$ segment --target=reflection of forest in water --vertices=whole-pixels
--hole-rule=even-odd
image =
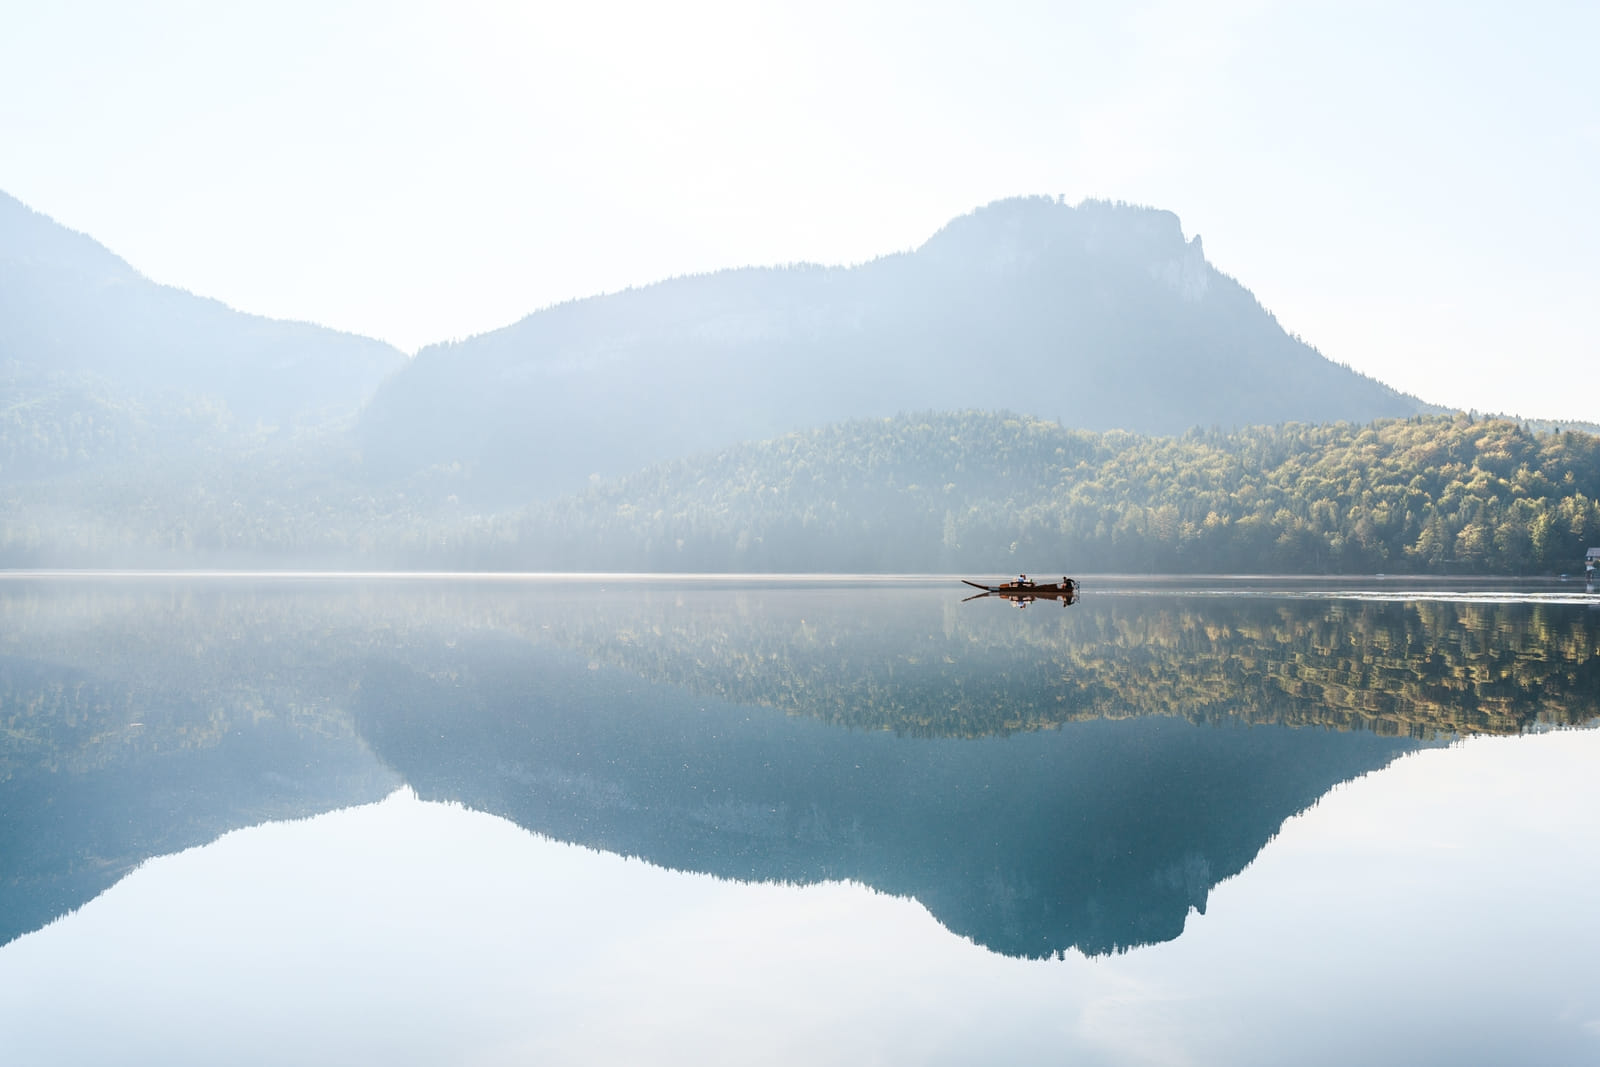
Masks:
[[[1576,725],[1600,715],[1600,615],[1569,603],[1390,602],[1248,597],[1090,597],[1069,609],[1041,603],[1020,614],[995,601],[960,605],[956,596],[922,590],[874,590],[841,608],[819,595],[749,591],[718,597],[649,592],[622,600],[591,596],[547,622],[550,639],[647,678],[740,703],[762,704],[856,728],[893,730],[919,736],[977,736],[1040,728],[1063,722],[1160,714],[1204,722],[1230,717],[1250,722],[1325,726],[1423,738],[1460,733],[1516,733],[1537,724]]]
[[[331,738],[350,735],[346,710],[363,662],[389,655],[450,675],[458,642],[486,638],[554,645],[653,682],[740,704],[765,706],[857,729],[886,729],[914,736],[984,736],[1084,720],[1157,715],[1325,726],[1423,738],[1458,733],[1514,733],[1538,725],[1578,725],[1600,715],[1600,613],[1572,603],[1397,602],[1247,597],[1091,596],[1069,608],[1044,603],[1020,613],[999,601],[962,604],[959,589],[907,587],[731,587],[647,582],[623,591],[594,583],[112,583],[15,583],[0,596],[0,778],[21,765],[62,767],[160,748],[205,746],[240,726],[269,719]],[[130,730],[126,689],[146,694],[181,693],[180,700],[151,700]]]
[[[960,591],[926,587],[716,586],[652,583],[623,592],[594,583],[99,583],[11,583],[0,597],[0,943],[90,899],[144,858],[207,841],[231,828],[374,800],[404,781],[426,798],[456,800],[558,838],[729,878],[805,881],[846,877],[922,900],[945,925],[999,951],[1035,956],[1074,947],[1094,952],[1174,937],[1217,880],[1243,869],[1284,820],[1339,782],[1382,765],[1429,734],[1587,721],[1597,710],[1596,614],[1577,606],[1094,596],[1071,608],[960,602]],[[1358,728],[1355,732],[1211,728],[1225,723],[1286,723]]]

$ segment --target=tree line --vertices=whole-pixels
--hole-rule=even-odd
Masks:
[[[1581,568],[1585,548],[1600,541],[1600,438],[1571,431],[1536,434],[1513,420],[1421,415],[1360,425],[1285,425],[1228,431],[1198,429],[1178,438],[1082,431],[1027,417],[966,411],[851,422],[657,467],[579,495],[496,518],[453,549],[500,564],[700,570],[1054,570],[1199,573],[1230,572],[1504,574],[1563,573]]]
[[[1558,574],[1580,570],[1586,548],[1600,543],[1600,437],[1569,430],[1537,431],[1515,421],[1462,415],[1418,416],[1373,422],[1194,430],[1178,438],[1077,430],[1036,418],[969,410],[851,421],[664,463],[566,497],[486,514],[466,506],[473,470],[440,466],[395,482],[376,477],[333,436],[280,452],[190,452],[155,463],[7,486],[0,516],[0,564],[85,566],[208,563],[506,570],[989,572]]]

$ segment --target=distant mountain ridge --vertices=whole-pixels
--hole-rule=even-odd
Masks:
[[[405,354],[382,342],[305,323],[279,321],[237,311],[217,301],[150,281],[92,238],[62,226],[0,192],[0,368],[11,382],[39,383],[45,377],[74,391],[109,383],[127,397],[147,404],[154,396],[205,397],[221,402],[238,420],[276,424],[312,423],[350,416],[367,400],[381,378],[403,365]]]
[[[1187,241],[1171,212],[1093,201],[1072,207],[1046,197],[998,201],[950,223],[917,249],[853,267],[746,268],[684,278],[548,308],[505,328],[454,344],[430,346],[379,388],[363,417],[359,435],[368,461],[396,476],[434,465],[459,465],[472,472],[485,498],[516,499],[571,490],[592,474],[613,475],[688,453],[854,417],[886,416],[910,410],[1006,409],[1086,428],[1174,434],[1192,427],[1365,420],[1439,410],[1335,363],[1286,332],[1246,289],[1207,263],[1199,237]]]
[[[692,566],[876,568],[883,550],[902,562],[909,543],[883,544],[883,521],[909,506],[934,526],[912,538],[934,559],[1027,540],[966,510],[999,497],[1059,512],[1048,492],[1077,476],[1050,467],[1040,485],[991,484],[978,470],[1010,469],[1011,431],[938,436],[905,455],[897,428],[884,437],[871,428],[908,411],[913,425],[1007,426],[1010,416],[1075,432],[1130,426],[1166,440],[1195,426],[1361,424],[1430,407],[1326,359],[1284,330],[1241,285],[1216,270],[1170,212],[1094,201],[1074,207],[1044,198],[1001,201],[950,222],[919,248],[851,267],[746,268],[684,278],[544,309],[507,328],[407,358],[386,344],[309,325],[268,320],[150,281],[108,250],[0,193],[0,557],[12,565],[181,565],[199,557],[236,564],[461,566],[626,557],[673,569]],[[843,443],[778,472],[722,460],[785,448],[794,434]],[[1169,468],[1144,471],[1139,509],[1187,499],[1194,487]],[[885,462],[919,472],[911,480],[875,481]],[[1416,549],[1411,527],[1386,537],[1394,553]],[[1351,540],[1340,533],[1338,567],[1355,566]],[[1536,515],[1494,516],[1512,534]],[[1299,533],[1251,505],[1275,535]],[[1498,543],[1472,557],[1483,567],[1504,552]],[[939,456],[956,464],[947,477],[928,466]],[[1140,456],[1166,453],[1121,435]],[[1428,565],[1453,559],[1444,541]]]

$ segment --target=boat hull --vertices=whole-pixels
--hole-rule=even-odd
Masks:
[[[1021,606],[1036,600],[1057,600],[1067,604],[1075,603],[1078,598],[1078,582],[1069,578],[1059,583],[1011,582],[989,585],[962,579],[963,583],[982,592],[967,599],[976,599],[985,596],[1003,597]]]

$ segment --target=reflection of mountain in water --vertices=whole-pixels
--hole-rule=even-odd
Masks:
[[[357,738],[340,699],[348,687],[348,648],[320,647],[315,639],[324,618],[303,615],[306,603],[291,596],[255,596],[234,587],[197,595],[192,586],[44,583],[0,588],[0,945],[90,901],[147,859],[207,843],[231,830],[268,821],[305,817],[381,798],[400,784]]]
[[[845,878],[921,900],[946,927],[1007,955],[1041,956],[1076,947],[1092,953],[1177,937],[1190,907],[1203,909],[1211,886],[1247,865],[1283,822],[1339,782],[1381,766],[1416,743],[1364,733],[1198,726],[1169,716],[1075,723],[1055,731],[975,740],[898,738],[888,732],[852,732],[650,686],[616,671],[589,671],[581,660],[537,650],[517,656],[491,654],[453,680],[434,680],[399,664],[375,668],[361,684],[358,720],[365,738],[424,798],[457,801],[559,839],[731,879],[803,882]]]
[[[195,694],[130,687],[125,679],[100,677],[52,663],[0,657],[0,708],[12,727],[0,756],[0,946],[97,897],[147,858],[204,844],[231,830],[271,820],[299,818],[377,799],[398,784],[387,770],[376,764],[348,729],[318,730],[261,707],[220,707],[203,703]],[[35,712],[35,724],[48,723],[54,737],[15,733],[19,708]]]
[[[666,589],[627,599],[596,596],[593,586],[199,586],[11,588],[0,602],[0,944],[91,898],[143,859],[209,840],[231,828],[372,800],[404,780],[425,797],[456,799],[554,837],[734,879],[852,879],[919,899],[949,927],[1001,952],[1038,956],[1075,946],[1094,952],[1174,937],[1217,881],[1245,867],[1283,821],[1339,782],[1382,765],[1455,717],[1505,727],[1595,714],[1595,621],[1579,609],[1504,609],[1110,598],[1059,611],[969,613],[941,591],[808,589],[725,591]],[[1359,732],[1242,725],[1272,721],[1374,726]]]

